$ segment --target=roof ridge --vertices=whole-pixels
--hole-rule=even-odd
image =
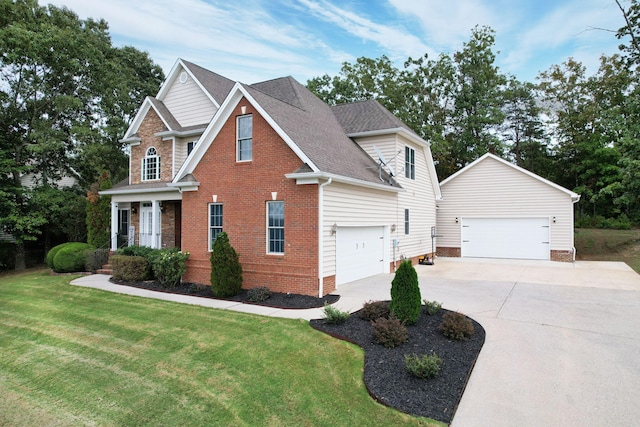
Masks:
[[[308,111],[308,109],[304,108],[304,104],[300,95],[298,88],[292,83],[297,81],[291,76],[285,76],[268,80],[247,85],[246,86],[263,94],[270,97],[283,103],[291,106],[302,111]],[[297,105],[284,99],[271,92],[261,89],[268,83],[276,82],[278,81],[286,81],[291,89],[295,95],[295,99],[298,105]]]

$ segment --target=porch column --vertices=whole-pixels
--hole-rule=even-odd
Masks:
[[[160,248],[160,244],[159,239],[160,235],[159,230],[159,219],[160,209],[158,200],[152,200],[152,236],[151,247],[156,249]]]
[[[118,246],[118,241],[117,237],[118,233],[118,203],[113,201],[111,203],[111,249],[113,251],[117,250]]]

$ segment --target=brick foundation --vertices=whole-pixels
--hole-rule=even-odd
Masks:
[[[461,257],[461,250],[460,248],[450,247],[437,247],[436,252],[437,255],[443,257]]]
[[[550,257],[551,261],[567,262],[573,262],[573,251],[567,251],[551,250],[551,251]]]

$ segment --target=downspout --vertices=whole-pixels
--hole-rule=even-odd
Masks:
[[[328,185],[332,182],[332,178],[330,176],[325,183],[319,185],[319,191],[318,198],[319,196],[318,207],[318,270],[319,298],[323,298],[323,230],[324,232],[323,209],[324,201],[323,188]]]

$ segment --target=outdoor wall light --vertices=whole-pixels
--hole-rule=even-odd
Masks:
[[[390,228],[390,230],[392,233],[396,231],[396,224],[392,224]]]
[[[335,222],[331,227],[331,231],[330,229],[331,235],[335,235],[337,231],[337,225]]]
[[[136,208],[135,206],[131,208],[132,215],[133,214],[137,214],[137,206]]]

